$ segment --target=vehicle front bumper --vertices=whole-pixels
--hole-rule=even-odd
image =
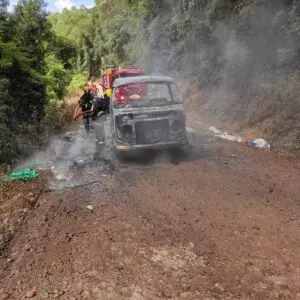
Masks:
[[[116,141],[114,142],[116,150],[120,151],[121,152],[125,152],[130,150],[143,149],[158,149],[174,147],[179,146],[183,146],[188,144],[188,140],[187,139],[183,139],[183,140],[174,141],[166,142],[151,144],[130,144],[132,145],[127,144],[123,144]]]

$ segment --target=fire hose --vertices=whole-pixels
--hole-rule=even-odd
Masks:
[[[90,114],[94,111],[91,109],[92,110],[82,111],[79,113],[80,105],[78,105],[73,115],[73,120],[75,120],[79,117],[86,114]]]

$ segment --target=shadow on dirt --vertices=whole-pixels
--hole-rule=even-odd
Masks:
[[[150,166],[162,163],[170,163],[174,165],[177,165],[184,162],[200,160],[206,157],[211,156],[211,152],[202,146],[201,147],[192,145],[187,145],[187,146],[180,148],[157,149],[132,151],[133,152],[123,153],[116,156],[116,159],[119,163],[124,164],[128,167],[136,165],[145,166],[149,167]]]

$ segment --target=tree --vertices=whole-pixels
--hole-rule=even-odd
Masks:
[[[48,22],[43,2],[38,0],[19,1],[15,10],[11,15],[2,10],[0,17],[0,107],[0,124],[1,134],[0,145],[1,149],[0,162],[13,162],[18,155],[30,152],[37,137],[39,126],[44,117],[46,103],[47,103],[46,91],[45,64],[45,55],[51,38],[50,25]]]
[[[65,69],[71,70],[72,68],[76,68],[76,60],[77,50],[75,46],[71,43],[70,44],[69,40],[64,37],[57,36],[54,32],[51,32],[51,37],[48,43],[47,53],[49,54],[50,53],[55,55],[56,59],[60,60],[60,61],[63,65]]]
[[[13,17],[15,24],[15,35],[14,39],[24,52],[29,59],[32,67],[39,72],[42,73],[44,72],[44,57],[47,50],[47,42],[51,36],[50,29],[50,25],[47,19],[47,13],[45,9],[46,8],[45,4],[43,0],[20,0],[17,4],[15,9],[15,13]]]

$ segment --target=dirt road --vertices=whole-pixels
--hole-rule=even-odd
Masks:
[[[40,197],[34,209],[29,212],[24,223],[11,241],[8,256],[3,258],[5,265],[0,277],[0,299],[179,299],[295,299],[300,300],[300,166],[278,158],[270,152],[255,151],[241,144],[216,140],[206,133],[200,133],[193,145],[186,153],[148,153],[146,157],[130,158],[121,163],[109,161],[96,156],[89,164],[82,167],[77,175],[87,182],[98,181],[88,185],[57,190],[49,190]],[[93,210],[87,209],[86,205],[93,205]]]

